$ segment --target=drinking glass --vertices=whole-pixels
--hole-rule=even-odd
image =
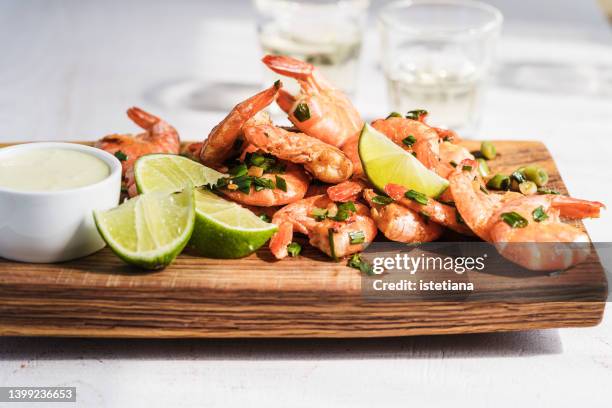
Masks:
[[[369,4],[369,0],[253,0],[258,13],[258,30],[259,40],[265,54],[288,55],[305,61],[317,66],[331,83],[350,94],[355,93],[363,32]]]
[[[455,130],[462,134],[473,135],[477,127],[487,73],[491,70],[496,42],[500,32],[503,19],[501,14],[495,7],[475,1],[449,0],[410,0],[390,3],[382,9],[379,15],[379,25],[382,43],[382,65],[387,84],[389,102],[393,110],[403,112],[415,109],[426,109],[430,114],[430,123]]]

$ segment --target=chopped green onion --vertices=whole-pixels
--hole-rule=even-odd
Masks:
[[[307,120],[311,117],[308,105],[305,103],[299,103],[293,113],[295,117],[298,121],[303,122]]]
[[[401,119],[402,115],[400,113],[396,112],[392,112],[385,118],[388,119],[394,117],[400,117]]]
[[[429,113],[425,110],[421,109],[416,109],[418,110],[412,110],[408,112],[407,111],[406,118],[408,119],[417,120],[421,120],[421,117],[425,116]]]
[[[286,180],[283,178],[277,175],[275,176],[276,180],[276,187],[281,190],[285,192],[287,192],[287,187]]]
[[[417,153],[414,151],[410,153],[415,157],[417,157]]]
[[[251,153],[251,154],[247,156],[247,161],[252,165],[259,167],[263,166],[266,161],[266,157],[264,155],[257,153]]]
[[[409,190],[405,193],[405,197],[414,201],[418,202],[419,204],[426,205],[428,204],[428,197],[424,194],[414,190]]]
[[[318,221],[322,221],[326,219],[327,217],[327,210],[322,208],[314,208],[311,213],[311,217]]]
[[[495,159],[496,155],[496,149],[494,145],[489,141],[482,141],[480,151],[483,157],[488,160],[492,160]]]
[[[328,237],[330,249],[330,255],[333,260],[336,261],[338,260],[335,249],[334,240],[334,232],[332,228],[328,228]]]
[[[363,231],[356,231],[352,232],[349,232],[350,245],[351,244],[360,244],[365,242],[365,235]]]
[[[462,171],[470,171],[472,170],[472,166],[468,165],[464,165],[463,167],[462,165]]]
[[[301,252],[302,248],[300,244],[296,242],[292,242],[287,246],[287,250],[288,254],[292,257],[294,257],[298,256]]]
[[[403,144],[409,147],[410,147],[418,140],[412,135],[410,135],[408,136],[402,140]]]
[[[549,188],[538,188],[537,193],[540,194],[549,194],[558,195],[561,193],[556,190]]]
[[[532,214],[534,221],[539,222],[546,220],[549,216],[546,213],[543,207],[544,206],[540,206],[533,210]]]
[[[374,275],[373,269],[371,265],[362,259],[359,253],[354,253],[348,261],[347,266],[360,270],[363,273],[367,275]]]
[[[526,181],[528,181],[527,180],[521,170],[520,169],[515,171],[511,174],[510,178],[520,184]]]
[[[274,182],[271,180],[266,178],[260,177],[254,177],[253,176],[252,181],[256,188],[256,191],[259,191],[263,189],[274,189]],[[257,187],[261,187],[258,190]]]
[[[523,228],[527,226],[528,222],[526,219],[516,212],[512,211],[513,212],[502,213],[501,218],[504,222],[513,228]]]
[[[545,169],[535,166],[528,166],[521,170],[526,179],[535,183],[539,187],[543,187],[547,183],[549,178],[548,174]]]
[[[456,168],[458,164],[454,161],[451,160],[450,163],[451,166],[455,168]]]
[[[341,203],[337,205],[337,212],[335,216],[330,218],[336,221],[344,221],[349,218],[350,214],[350,212],[356,212],[356,208],[353,202],[352,201],[348,201],[348,202]]]
[[[258,217],[265,222],[266,222],[270,223],[271,221],[270,217],[266,214],[262,214]]]
[[[488,195],[489,193],[489,192],[485,187],[481,185],[479,188],[481,189],[479,190],[483,192],[483,193]]]
[[[248,168],[246,164],[242,163],[238,165],[234,167],[233,167],[229,170],[229,174],[230,174],[235,177],[240,177],[246,175],[248,172]]]
[[[486,161],[482,158],[478,158],[477,160],[479,173],[482,177],[486,177],[490,174],[490,170]]]
[[[500,174],[496,174],[487,182],[486,187],[490,189],[497,190],[509,190],[511,183],[510,177]]]
[[[253,180],[254,179],[248,176],[241,176],[231,180],[232,183],[236,185],[238,190],[245,194],[249,194],[250,192],[250,188],[252,184]]]
[[[128,158],[128,156],[120,150],[116,152],[115,151],[114,156],[120,161],[126,161]]]
[[[524,182],[519,184],[519,190],[522,194],[527,195],[532,195],[536,193],[537,191],[537,184],[531,181],[526,181]]]
[[[394,200],[390,197],[383,195],[378,195],[374,197],[373,197],[371,201],[376,204],[383,205],[387,205],[394,202]]]

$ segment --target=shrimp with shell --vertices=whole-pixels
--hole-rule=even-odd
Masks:
[[[299,130],[326,143],[340,148],[351,138],[359,134],[363,126],[363,121],[360,114],[344,93],[330,84],[316,67],[308,63],[286,56],[266,55],[261,61],[275,73],[295,79],[302,89],[298,95],[292,95],[284,90],[280,90],[277,102],[281,109],[287,113],[290,120]]]
[[[318,180],[328,183],[338,183],[348,180],[353,172],[353,164],[341,150],[318,139],[302,133],[292,132],[270,124],[256,124],[245,126],[244,135],[248,143],[258,149],[284,160],[301,165]]]
[[[501,195],[488,193],[483,189],[475,161],[466,160],[449,176],[450,186],[457,208],[465,222],[483,240],[494,243],[501,255],[514,262],[529,269],[543,271],[566,269],[584,260],[591,250],[584,244],[589,242],[587,234],[574,226],[563,222],[561,218],[571,219],[598,218],[604,205],[600,202],[584,200],[562,195],[549,194],[526,196],[516,193],[508,193]],[[583,243],[575,246],[567,244]]]
[[[292,242],[294,231],[307,235],[309,239],[309,243],[334,259],[340,258],[364,250],[374,239],[377,233],[377,228],[374,221],[370,216],[369,210],[364,204],[350,201],[343,203],[334,202],[326,193],[306,198],[297,202],[286,206],[276,212],[272,220],[279,228],[270,241],[270,250],[278,260],[288,256],[287,246]]]
[[[146,131],[137,135],[123,134],[114,134],[106,136],[96,142],[95,147],[102,149],[114,155],[120,159],[122,163],[122,171],[124,184],[130,196],[134,196],[138,194],[133,173],[133,168],[136,161],[139,157],[148,154],[159,153],[178,154],[180,149],[180,140],[179,135],[175,128],[162,119],[147,112],[137,107],[133,107],[127,110],[128,117],[137,125]]]

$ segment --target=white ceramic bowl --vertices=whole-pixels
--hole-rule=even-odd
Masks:
[[[94,225],[93,210],[103,210],[111,208],[118,204],[121,186],[121,163],[116,157],[100,149],[77,144],[65,143],[50,143],[45,142],[18,145],[0,149],[0,160],[13,154],[34,149],[70,149],[89,154],[103,161],[109,166],[110,172],[109,176],[99,182],[78,188],[55,191],[36,192],[18,191],[0,186],[0,257],[18,261],[42,263],[66,261],[91,254],[103,248],[105,244]]]

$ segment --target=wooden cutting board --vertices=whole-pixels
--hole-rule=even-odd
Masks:
[[[585,262],[560,275],[533,274],[527,279],[500,275],[493,280],[485,274],[475,272],[470,275],[471,282],[480,283],[492,294],[504,300],[504,291],[520,291],[524,294],[522,302],[493,301],[489,302],[373,301],[364,299],[361,293],[361,277],[358,271],[345,267],[345,262],[333,263],[313,248],[305,248],[302,256],[277,262],[264,247],[258,253],[241,260],[213,260],[183,254],[166,270],[150,273],[140,272],[125,265],[107,249],[86,258],[61,264],[29,264],[0,260],[0,335],[23,336],[142,337],[148,338],[197,337],[371,337],[484,332],[591,326],[601,321],[607,294],[607,283],[600,261],[595,254]],[[522,165],[533,164],[546,168],[550,176],[550,186],[566,192],[553,160],[543,143],[530,141],[494,142],[500,155],[490,163],[493,172],[509,172]],[[545,289],[547,293],[564,295],[569,301],[542,301],[541,297],[529,298],[530,288]],[[479,143],[467,141],[466,147],[477,150]]]

